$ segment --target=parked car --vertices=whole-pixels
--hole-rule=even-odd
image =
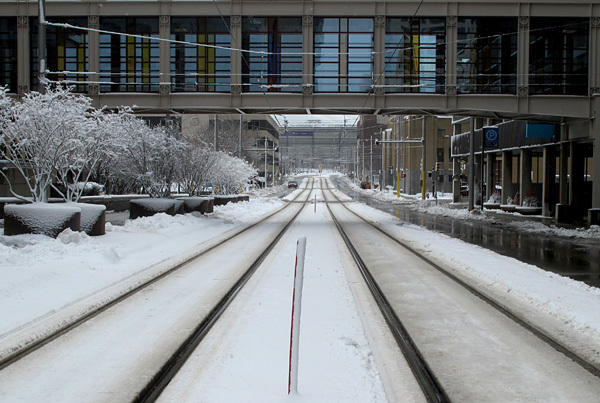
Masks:
[[[288,181],[288,188],[297,188],[298,186],[298,185],[297,181],[293,180],[289,180],[291,181]]]

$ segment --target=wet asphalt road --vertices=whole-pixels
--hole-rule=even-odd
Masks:
[[[471,220],[462,220],[434,215],[429,215],[412,210],[408,207],[395,205],[364,196],[355,192],[343,181],[336,178],[332,178],[338,188],[356,201],[364,203],[374,208],[391,214],[407,222],[433,230],[494,251],[500,254],[514,258],[541,268],[585,283],[591,286],[600,287],[600,244],[597,239],[573,239],[543,235],[535,233],[522,232],[502,226],[501,220],[494,224]]]

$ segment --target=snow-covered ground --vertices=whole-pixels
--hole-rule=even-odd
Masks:
[[[0,236],[0,323],[0,353],[5,342],[21,328],[93,294],[108,290],[112,284],[168,261],[175,261],[190,253],[201,244],[222,236],[228,231],[242,226],[284,205],[282,200],[264,194],[251,197],[252,201],[217,207],[214,214],[203,216],[191,214],[172,217],[163,214],[127,222],[124,226],[108,226],[106,236],[89,237],[80,233],[65,232],[57,239],[34,235]],[[351,203],[351,207],[429,257],[448,265],[460,277],[517,310],[525,317],[536,318],[564,335],[565,339],[594,361],[600,362],[600,290],[463,242],[419,227],[403,223],[394,217],[357,203]],[[252,374],[262,370],[259,362],[251,361],[239,374]],[[248,401],[261,401],[260,390],[248,388]],[[331,297],[326,291],[312,296],[318,306],[318,298],[325,300]],[[319,255],[315,259],[329,259],[328,250],[317,248]],[[593,228],[582,232],[593,234],[599,230]],[[303,343],[312,343],[310,338]]]

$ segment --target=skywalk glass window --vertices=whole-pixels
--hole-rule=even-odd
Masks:
[[[171,22],[171,39],[178,42],[171,43],[170,54],[170,68],[172,88],[172,92],[230,92],[231,84],[231,51],[227,49],[231,47],[231,35],[229,29],[229,18],[211,17],[172,17]]]
[[[589,53],[589,18],[546,18],[536,17],[531,19],[530,30],[529,90],[531,94],[551,94],[588,95]]]
[[[374,23],[374,22],[372,18],[314,18],[314,92],[368,92],[372,90],[373,78]]]
[[[0,18],[0,85],[7,86],[10,93],[18,93],[17,66],[17,20],[14,18]]]
[[[86,92],[89,79],[89,57],[88,32],[83,30],[46,25],[46,62],[47,78],[52,81],[62,82],[72,86],[75,92]],[[32,90],[40,90],[39,81],[39,44],[38,37],[39,31],[38,20],[35,18],[30,21],[31,25],[31,69],[30,73]],[[72,18],[48,18],[48,22],[63,23],[79,27],[87,27],[87,18],[76,17]]]
[[[159,18],[144,18],[126,17],[111,18],[106,17],[100,19],[100,29],[117,33],[100,33],[100,81],[104,83],[100,87],[101,92],[158,92],[160,80],[159,57],[159,42],[149,38],[159,38]],[[118,35],[118,33],[128,34],[137,36]]]
[[[413,92],[426,93],[445,93],[445,85],[446,20],[442,18],[388,18],[386,22],[385,49],[385,82],[386,92],[395,93]]]
[[[459,93],[500,94],[516,94],[517,78],[517,56],[518,30],[516,18],[458,18],[457,68],[457,89]]]
[[[302,19],[298,17],[244,17],[242,24],[242,48],[247,51],[242,54],[242,80],[244,91],[249,92],[300,92],[302,88]]]

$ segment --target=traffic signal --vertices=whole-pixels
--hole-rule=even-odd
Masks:
[[[403,172],[401,175],[402,178],[405,178],[406,176],[405,172],[404,174]]]

